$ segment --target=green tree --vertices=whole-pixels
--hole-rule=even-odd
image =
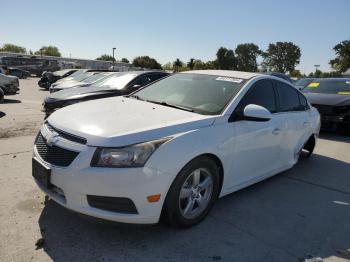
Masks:
[[[342,73],[343,72],[348,71],[346,70],[350,68],[350,40],[346,40],[337,44],[333,49],[334,50],[336,54],[336,58],[331,60],[329,62],[334,69]]]
[[[1,48],[0,46],[0,51],[5,52],[22,53],[26,53],[26,48],[12,44],[8,43],[4,44]]]
[[[100,57],[96,58],[96,60],[107,61],[116,61],[114,57],[113,59],[113,56],[106,54],[101,55]]]
[[[150,56],[141,56],[134,58],[133,62],[133,66],[138,67],[152,69],[160,69],[162,68],[160,64],[153,58],[148,57]]]
[[[37,55],[41,55],[50,56],[61,57],[61,53],[60,53],[58,48],[54,46],[44,46],[33,54]]]
[[[313,78],[314,77],[314,73],[312,72],[310,72],[308,76],[309,77]]]
[[[314,74],[314,77],[318,78],[322,77],[323,74],[321,70],[316,70]]]
[[[183,62],[178,58],[173,62],[173,67],[175,72],[176,72],[180,71],[183,66]]]
[[[123,58],[122,57],[121,62],[125,63],[129,63],[129,60],[127,58]]]
[[[242,71],[252,72],[256,72],[258,68],[256,58],[262,53],[258,46],[252,43],[244,43],[246,44],[241,44],[237,45],[236,50],[235,48],[236,60],[237,70]]]
[[[220,47],[217,52],[216,54],[217,58],[217,63],[218,69],[229,70],[237,69],[236,68],[236,61],[235,56],[233,50],[228,49],[223,47]]]
[[[300,71],[301,70],[292,70],[294,71],[290,72],[289,76],[291,77],[300,78],[302,77],[302,75]]]
[[[217,69],[219,68],[218,63],[218,61],[216,60],[212,60],[214,61],[207,61],[205,64],[205,69]]]
[[[296,65],[300,63],[301,52],[298,46],[291,42],[276,42],[275,44],[271,43],[269,45],[267,51],[263,53],[264,61],[263,63],[269,68],[274,71],[281,72],[281,73],[292,72],[295,68]]]
[[[194,68],[195,62],[194,64],[195,60],[194,58],[191,58],[189,62],[187,63],[187,67],[191,70],[195,69]]]
[[[172,71],[173,70],[173,66],[171,62],[169,62],[167,63],[162,66],[163,70]]]

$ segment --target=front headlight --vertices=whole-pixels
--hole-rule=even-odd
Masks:
[[[162,139],[156,140],[142,143],[120,148],[97,148],[91,163],[91,166],[96,167],[140,167],[144,166],[147,161],[154,151],[160,146],[171,138],[164,138]]]

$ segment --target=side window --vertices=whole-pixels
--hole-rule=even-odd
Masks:
[[[300,109],[300,105],[298,91],[294,88],[284,83],[277,81],[275,81],[277,87],[279,99],[280,111],[282,112],[295,111],[299,111]]]
[[[152,82],[162,78],[166,76],[166,74],[153,74],[149,75],[149,76]]]
[[[308,106],[307,100],[304,95],[299,92],[299,94],[298,92],[301,108],[301,110],[308,110],[309,108],[309,104]]]
[[[236,110],[243,112],[244,108],[248,105],[251,104],[255,104],[264,107],[270,111],[272,113],[276,112],[276,104],[274,91],[272,83],[270,80],[260,80],[254,84],[248,91],[242,99]]]
[[[151,82],[151,79],[146,75],[139,77],[134,81],[133,82],[131,86],[131,88],[135,89],[134,88],[135,85],[140,86],[136,88],[138,88],[143,86]]]

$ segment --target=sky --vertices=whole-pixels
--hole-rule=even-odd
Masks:
[[[102,54],[112,54],[112,48],[116,47],[116,60],[126,57],[130,60],[141,55],[149,55],[162,64],[173,61],[177,58],[186,63],[191,57],[205,61],[215,59],[216,50],[222,46],[233,50],[239,43],[255,43],[264,51],[270,43],[281,41],[292,41],[300,47],[302,55],[298,69],[305,74],[315,70],[314,65],[319,64],[322,71],[330,71],[329,60],[336,56],[332,48],[338,43],[344,40],[350,40],[350,0],[242,0],[172,0],[113,0],[82,0],[68,1],[64,0],[48,1],[10,1],[0,0],[1,19],[0,34],[0,46],[7,42],[26,47],[29,50],[36,51],[44,45],[54,45],[58,47],[63,56],[81,58],[95,59]],[[21,7],[16,7],[15,2]]]

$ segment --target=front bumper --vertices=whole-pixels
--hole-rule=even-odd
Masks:
[[[87,215],[99,218],[118,222],[142,224],[153,224],[159,221],[162,208],[167,192],[174,178],[173,175],[147,167],[137,168],[108,168],[90,167],[90,162],[96,149],[95,147],[83,145],[62,139],[55,145],[60,147],[80,152],[74,160],[68,167],[59,167],[51,165],[42,160],[35,146],[34,145],[33,157],[44,166],[51,169],[51,178],[50,182],[55,188],[46,188],[39,180],[34,179],[42,191],[53,199],[57,203],[71,210]],[[134,204],[138,213],[135,214],[116,212],[93,207],[89,205],[87,195],[102,196],[120,198],[129,198]],[[152,203],[148,202],[147,196],[161,194],[160,201]],[[41,131],[44,138],[49,132],[44,126]]]
[[[343,126],[350,126],[350,115],[325,115],[321,114],[321,129],[326,130],[336,130],[338,127]]]

